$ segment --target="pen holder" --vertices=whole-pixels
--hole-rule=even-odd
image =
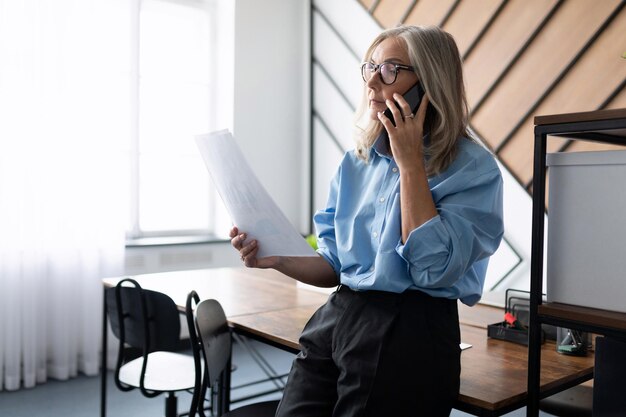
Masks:
[[[578,330],[565,328],[561,327],[557,327],[557,333],[556,346],[557,352],[568,355],[581,356],[585,356],[590,346],[591,339],[589,334]]]

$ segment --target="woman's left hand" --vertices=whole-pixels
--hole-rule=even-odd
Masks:
[[[428,101],[427,95],[424,95],[416,114],[411,113],[411,108],[404,98],[400,94],[395,93],[394,98],[398,104],[390,100],[385,101],[392,114],[396,123],[396,127],[381,111],[378,115],[379,119],[388,133],[390,141],[390,145],[393,157],[400,170],[411,167],[419,166],[423,166],[423,135],[424,123]]]

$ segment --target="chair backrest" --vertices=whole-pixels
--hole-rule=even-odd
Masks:
[[[204,408],[204,400],[208,386],[207,378],[202,378],[204,371],[204,364],[201,359],[203,348],[196,329],[195,318],[195,311],[194,307],[197,306],[200,301],[199,295],[193,290],[187,295],[185,314],[189,332],[189,336],[195,365],[195,382],[189,414],[190,417],[195,417],[197,412],[200,417],[205,417]]]
[[[213,299],[201,301],[196,308],[196,326],[202,345],[206,367],[204,368],[207,373],[205,377],[210,387],[212,387],[215,381],[227,367],[230,362],[232,344],[230,330],[228,326],[226,316],[222,307],[218,301]]]
[[[175,351],[180,345],[180,319],[178,310],[173,300],[163,293],[144,289],[134,280],[128,278],[119,282],[116,287],[107,289],[106,296],[107,311],[113,333],[123,343],[146,352],[163,351]]]

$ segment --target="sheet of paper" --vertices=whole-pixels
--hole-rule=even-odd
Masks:
[[[225,205],[233,222],[239,230],[248,234],[248,240],[255,239],[259,242],[259,248],[258,257],[263,257],[276,255],[285,256],[317,256],[315,251],[311,247],[292,225],[261,184],[248,164],[228,129],[196,136],[196,142],[213,182]]]

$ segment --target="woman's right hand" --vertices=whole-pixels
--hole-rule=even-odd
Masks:
[[[231,239],[231,245],[239,252],[240,258],[246,267],[257,268],[272,268],[299,281],[309,284],[322,287],[332,287],[339,284],[338,278],[330,264],[321,255],[300,257],[296,256],[271,256],[259,258],[257,256],[259,246],[256,239],[246,243],[247,235],[245,232],[241,232],[237,227],[233,227],[228,234]]]
[[[229,232],[229,236],[231,239],[231,245],[239,252],[240,258],[246,267],[261,268],[272,268],[276,266],[279,260],[279,257],[273,256],[262,258],[257,258],[258,248],[258,243],[255,239],[246,243],[247,235],[245,232],[240,232],[235,225]]]

